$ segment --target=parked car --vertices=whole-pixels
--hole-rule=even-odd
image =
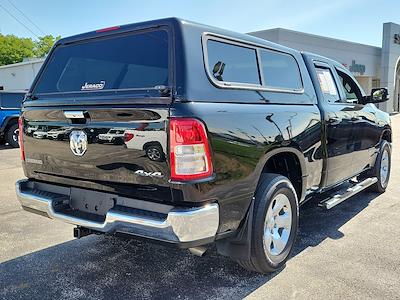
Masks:
[[[43,139],[47,138],[47,131],[46,131],[37,130],[33,132],[33,137],[37,139]]]
[[[368,97],[353,76],[342,64],[321,56],[292,49],[257,38],[173,18],[103,29],[59,40],[48,56],[24,101],[20,121],[21,157],[26,178],[17,182],[16,191],[22,207],[28,211],[76,225],[74,235],[79,238],[92,233],[138,236],[187,248],[193,253],[202,255],[209,244],[215,243],[219,253],[230,257],[247,269],[262,273],[274,271],[282,267],[289,257],[296,239],[301,205],[311,199],[321,199],[319,206],[329,209],[367,188],[378,193],[385,192],[390,177],[392,131],[388,114],[378,109],[374,103],[388,100],[386,88],[375,89]],[[68,141],[34,140],[26,132],[39,122],[52,128],[72,126]],[[144,144],[135,138],[140,132],[146,140],[158,143],[165,154],[165,160],[155,161],[146,156]],[[124,144],[99,143],[98,135],[120,128],[124,133]],[[160,131],[150,133],[155,128]]]
[[[124,136],[124,129],[118,128],[114,129],[110,129],[107,133],[101,134],[98,135],[98,138],[99,142],[118,143],[118,142],[123,140]]]
[[[23,99],[26,92],[24,91],[0,91],[0,142],[2,141],[7,142],[10,146],[15,147],[19,147],[18,138],[18,118],[20,113],[21,105]]]
[[[161,162],[165,160],[167,134],[164,129],[155,130],[151,130],[151,127],[145,130],[141,129],[136,130],[132,129],[126,129],[124,134],[126,147],[130,149],[143,150],[145,151],[146,155],[150,160],[155,161]]]
[[[69,137],[69,133],[72,129],[72,127],[60,127],[62,128],[58,128],[52,129],[45,133],[48,138],[59,140],[62,140]]]

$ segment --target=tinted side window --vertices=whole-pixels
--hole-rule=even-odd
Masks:
[[[212,40],[207,40],[208,66],[211,74],[217,81],[230,82],[260,85],[260,77],[257,63],[256,50],[254,49],[234,45]]]
[[[3,108],[11,109],[14,108],[18,109],[21,108],[21,104],[24,97],[24,93],[0,93],[0,107]]]
[[[264,77],[264,85],[274,88],[280,88],[285,89],[298,90],[302,88],[302,83],[299,69],[297,63],[293,57],[287,54],[272,51],[260,50],[261,64]]]
[[[324,98],[329,102],[340,102],[340,99],[338,91],[330,69],[326,68],[316,67],[316,71],[318,80],[321,88],[322,93],[324,94]]]
[[[79,92],[83,91],[149,88],[159,85],[168,85],[168,33],[164,30],[158,30],[138,34],[134,34],[95,39],[87,41],[58,46],[53,53],[35,88],[35,93]]]
[[[360,101],[362,97],[361,93],[357,85],[350,76],[341,71],[337,69],[336,70],[340,80],[341,87],[345,93],[346,97],[346,102],[351,103],[357,103],[357,102],[361,103],[361,101]]]

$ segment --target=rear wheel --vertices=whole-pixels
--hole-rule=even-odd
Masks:
[[[145,148],[146,154],[149,159],[153,161],[161,162],[164,161],[164,154],[161,146],[157,145],[150,145]]]
[[[375,177],[379,180],[374,184],[368,190],[381,193],[385,192],[386,188],[387,188],[390,176],[391,166],[391,149],[389,143],[385,141],[383,141],[380,148],[380,151],[377,157],[374,167],[369,175],[372,177]]]
[[[19,146],[18,138],[19,132],[18,124],[16,123],[14,124],[13,124],[7,129],[6,136],[6,142],[8,142],[10,146],[15,147],[13,148],[18,148]]]
[[[261,181],[256,193],[254,206],[251,242],[251,254],[249,260],[238,260],[239,264],[248,270],[263,273],[267,273],[275,271],[281,268],[286,262],[289,257],[293,247],[297,233],[298,225],[298,205],[296,193],[291,183],[286,177],[275,174],[267,174],[262,176]]]

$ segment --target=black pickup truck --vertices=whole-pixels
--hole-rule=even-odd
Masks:
[[[367,96],[352,75],[343,65],[321,56],[301,52],[253,37],[173,18],[103,29],[59,40],[50,53],[24,100],[19,124],[21,156],[26,179],[16,182],[16,190],[19,201],[25,210],[76,225],[75,237],[101,233],[141,237],[190,249],[195,254],[202,255],[208,244],[216,243],[217,252],[231,257],[247,269],[263,273],[274,271],[283,266],[289,256],[296,237],[300,206],[308,200],[321,198],[320,209],[328,209],[367,188],[377,192],[384,192],[389,180],[392,136],[389,115],[376,107],[374,103],[387,100],[386,88],[375,89]]]

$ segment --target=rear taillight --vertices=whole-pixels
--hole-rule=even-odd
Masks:
[[[18,120],[19,133],[18,135],[20,151],[20,156],[22,161],[25,161],[25,155],[23,139],[23,120],[21,115]]]
[[[134,134],[126,132],[125,134],[124,132],[124,141],[127,142],[133,139],[134,135]]]
[[[204,124],[198,120],[186,118],[171,118],[170,123],[170,154],[171,176],[171,180],[176,181],[186,181],[202,179],[211,176],[213,173],[213,169],[210,149],[206,131]]]

